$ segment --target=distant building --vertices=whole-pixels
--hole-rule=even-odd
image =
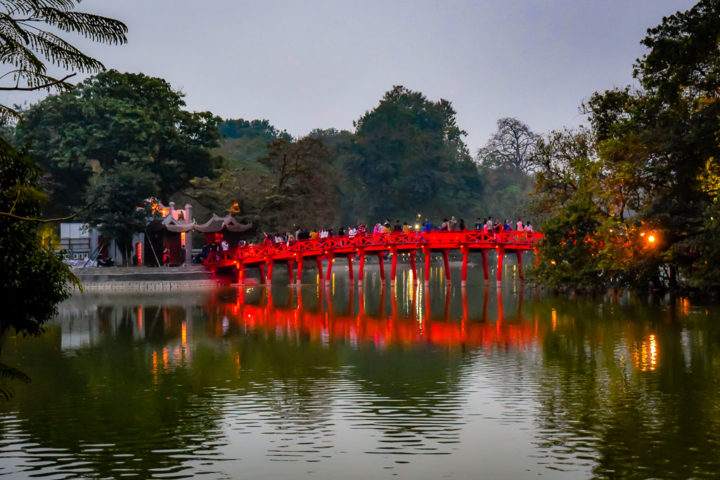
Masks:
[[[236,245],[240,239],[240,234],[251,229],[253,225],[239,223],[229,214],[222,218],[214,214],[205,224],[197,225],[192,216],[192,207],[187,203],[183,209],[176,209],[173,201],[166,206],[159,202],[155,202],[152,209],[158,216],[149,220],[144,232],[135,233],[132,238],[133,252],[133,264],[155,266],[166,264],[174,266],[192,262],[192,234],[194,230],[203,233],[207,244],[217,241],[226,240],[232,245]],[[67,252],[66,262],[74,266],[93,266],[98,258],[112,259],[118,262],[122,257],[122,253],[112,240],[108,241],[96,230],[83,223],[61,223],[60,228],[60,248]]]

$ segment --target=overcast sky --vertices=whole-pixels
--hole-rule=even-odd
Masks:
[[[129,26],[129,44],[119,47],[95,46],[76,41],[110,68],[162,77],[186,94],[186,101],[190,110],[208,110],[225,118],[265,119],[295,136],[302,136],[314,128],[352,129],[352,122],[366,111],[375,107],[382,95],[397,83],[421,92],[433,100],[444,98],[454,103],[460,127],[469,132],[466,141],[473,154],[488,140],[499,117],[516,116],[538,133],[583,122],[577,106],[593,92],[632,83],[632,64],[644,51],[639,43],[648,28],[659,24],[663,16],[692,7],[694,0],[489,0],[482,1],[372,0],[351,1],[195,0],[83,0],[78,9],[121,19]]]

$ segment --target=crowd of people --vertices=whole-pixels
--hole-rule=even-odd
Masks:
[[[331,228],[316,228],[309,230],[297,227],[292,231],[287,231],[283,233],[278,232],[270,234],[264,232],[261,243],[268,245],[273,244],[292,244],[296,241],[305,240],[322,240],[332,237],[344,237],[353,238],[359,235],[372,234],[382,234],[407,233],[418,229],[423,232],[442,231],[465,231],[469,229],[462,218],[458,220],[453,215],[450,219],[444,218],[439,226],[435,227],[427,217],[422,225],[418,224],[414,228],[406,222],[395,221],[393,225],[388,218],[383,222],[378,222],[371,228],[365,224],[357,224],[346,228],[340,227],[336,232]],[[533,232],[533,228],[530,222],[519,220],[513,224],[508,218],[502,224],[499,219],[486,218],[482,219],[478,217],[474,226],[474,230],[483,231],[489,234],[494,234],[504,231],[520,231]]]

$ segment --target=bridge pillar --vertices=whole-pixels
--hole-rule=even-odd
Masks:
[[[413,276],[413,283],[417,283],[416,260],[416,250],[412,250],[410,253],[411,268]]]
[[[359,251],[359,264],[358,281],[358,285],[362,285],[364,280],[364,274],[365,254],[363,250]]]
[[[489,279],[488,265],[487,260],[487,250],[485,249],[481,249],[482,259],[484,278],[485,282],[487,283]]]
[[[444,268],[445,273],[446,281],[448,285],[451,284],[451,276],[450,272],[448,255],[448,251],[449,250],[445,249],[442,252],[443,256]]]
[[[465,246],[461,246],[462,258],[462,267],[461,284],[463,287],[466,286],[467,280],[467,268],[469,251],[469,247]]]
[[[498,263],[497,264],[497,271],[496,278],[498,285],[501,283],[502,275],[503,258],[504,254],[504,247],[498,247],[497,250]]]
[[[301,284],[303,265],[303,258],[302,256],[298,256],[297,261],[297,268],[296,285],[300,285]]]
[[[516,252],[517,259],[518,271],[519,278],[522,282],[524,280],[523,269],[522,259],[522,255],[523,251],[518,249]]]
[[[394,285],[396,281],[397,265],[397,249],[395,248],[391,248],[392,257],[391,270],[391,285]]]
[[[351,286],[354,282],[354,278],[353,263],[354,254],[348,254],[347,258],[348,262],[349,275],[349,279]]]
[[[268,259],[266,262],[267,270],[266,279],[267,277],[267,283],[270,284],[272,283],[272,277],[273,267],[274,263],[272,259]]]
[[[327,271],[325,279],[326,284],[327,283],[331,282],[332,278],[332,271],[334,256],[332,253],[328,252],[327,255],[328,262]]]
[[[316,261],[318,274],[318,284],[322,283],[323,281],[323,272],[322,261],[320,257],[316,257]]]
[[[430,257],[431,251],[429,247],[423,247],[424,259],[424,280],[425,284],[429,284],[430,278]]]
[[[384,253],[382,252],[377,254],[378,257],[379,265],[381,280],[384,286],[385,281],[385,277],[384,258]]]

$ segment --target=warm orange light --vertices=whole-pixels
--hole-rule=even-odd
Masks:
[[[655,243],[656,239],[656,238],[653,234],[649,235],[647,241],[651,244]]]

